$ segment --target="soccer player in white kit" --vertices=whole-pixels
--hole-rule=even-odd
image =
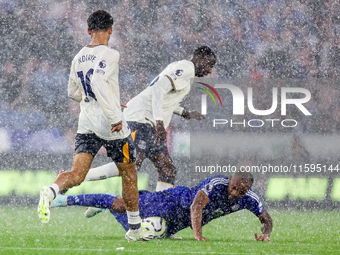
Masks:
[[[211,73],[212,69],[216,62],[216,57],[213,51],[207,46],[201,46],[195,50],[191,60],[183,60],[169,64],[151,83],[145,90],[128,102],[127,107],[124,111],[124,116],[129,125],[133,139],[134,139],[137,152],[137,158],[136,163],[138,171],[146,156],[152,161],[157,169],[159,174],[156,191],[164,190],[173,187],[176,174],[176,169],[170,156],[166,143],[167,134],[166,129],[170,122],[173,113],[181,116],[187,119],[203,119],[206,117],[195,111],[189,112],[180,106],[181,101],[189,94],[191,85],[195,76],[202,77]],[[114,163],[110,163],[99,167],[91,169],[86,177],[86,180],[98,180],[115,176],[120,175]]]
[[[122,177],[123,197],[128,209],[127,215],[130,229],[125,236],[129,241],[144,240],[149,240],[149,234],[146,230],[141,228],[141,219],[139,215],[136,163],[136,153],[133,141],[127,123],[124,118],[120,106],[120,95],[118,82],[119,60],[119,52],[108,47],[108,42],[112,33],[113,18],[109,13],[103,10],[97,10],[90,15],[87,21],[88,25],[88,32],[91,37],[91,43],[80,50],[74,59],[72,63],[68,87],[68,94],[70,98],[80,103],[81,112],[80,113],[72,168],[70,172],[61,173],[52,185],[42,187],[38,209],[39,219],[46,224],[50,218],[50,203],[60,191],[82,183],[89,170],[94,157],[102,145],[106,148],[108,156],[112,158],[119,170]]]

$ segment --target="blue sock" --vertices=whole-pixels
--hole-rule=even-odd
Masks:
[[[94,207],[107,209],[111,209],[111,208],[113,201],[118,197],[106,194],[81,194],[83,195],[69,196],[67,198],[67,205],[71,206],[73,205],[77,205],[89,207]]]
[[[110,213],[114,215],[116,219],[122,226],[125,230],[126,231],[130,230],[129,229],[128,219],[126,214],[123,214],[115,212],[111,210],[110,209]]]

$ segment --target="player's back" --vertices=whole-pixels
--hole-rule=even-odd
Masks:
[[[152,100],[152,87],[157,85],[157,81],[166,76],[171,82],[173,90],[164,95],[162,110],[163,120],[165,129],[169,125],[173,112],[179,105],[182,100],[187,96],[190,91],[190,87],[195,74],[194,64],[190,61],[186,60],[181,60],[170,64],[152,81],[148,87],[127,103],[128,108],[124,109],[124,115],[128,121],[136,121],[142,123],[146,123],[150,120],[154,126],[156,122],[153,115]]]
[[[122,113],[120,109],[120,96],[118,80],[119,68],[119,52],[103,45],[93,47],[89,46],[83,47],[73,60],[71,69],[69,85],[69,96],[74,99],[72,96],[72,87],[75,92],[73,94],[81,96],[80,101],[81,112],[79,117],[78,132],[83,134],[94,133],[101,138],[108,140],[119,139],[127,137],[129,133],[127,125],[123,119]],[[106,111],[113,111],[109,108],[115,108],[114,117],[123,121],[123,129],[118,133],[111,133],[110,129],[112,122],[108,116],[103,110],[103,105],[99,104],[98,99],[102,102],[110,101],[111,105],[104,105]]]

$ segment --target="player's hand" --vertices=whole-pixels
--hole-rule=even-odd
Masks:
[[[202,236],[195,236],[195,240],[202,241],[208,241],[210,240]]]
[[[186,119],[193,119],[202,120],[206,118],[206,116],[201,114],[197,111],[191,111],[191,112],[184,110],[182,114],[182,116]]]
[[[122,128],[122,123],[121,122],[119,123],[114,125],[113,123],[111,126],[111,133],[115,132],[119,132]]]
[[[167,133],[164,127],[163,121],[156,120],[156,126],[155,130],[156,130],[153,136],[151,136],[155,139],[154,144],[159,145],[161,145],[162,141],[166,146],[167,137]]]
[[[270,241],[269,235],[265,234],[264,234],[260,236],[258,236],[257,232],[254,232],[255,236],[255,239],[258,241]]]
[[[121,103],[121,105],[120,103],[121,107],[126,108],[128,107],[126,105]]]

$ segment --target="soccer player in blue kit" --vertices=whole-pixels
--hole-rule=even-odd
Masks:
[[[237,172],[230,178],[220,175],[205,179],[203,182],[192,188],[181,186],[158,192],[140,192],[139,201],[139,205],[140,217],[145,218],[155,216],[163,217],[166,221],[167,229],[164,237],[168,237],[187,227],[192,227],[195,239],[201,241],[209,241],[202,234],[202,227],[214,219],[243,209],[247,209],[256,215],[260,219],[262,235],[258,236],[255,231],[255,237],[257,241],[270,241],[270,235],[272,231],[272,220],[270,216],[263,206],[258,197],[251,189],[253,182],[253,176],[249,173]],[[123,199],[106,194],[82,194],[84,195],[69,196],[65,198],[65,205],[78,205],[109,209],[123,227],[128,231],[126,212],[126,208]]]

